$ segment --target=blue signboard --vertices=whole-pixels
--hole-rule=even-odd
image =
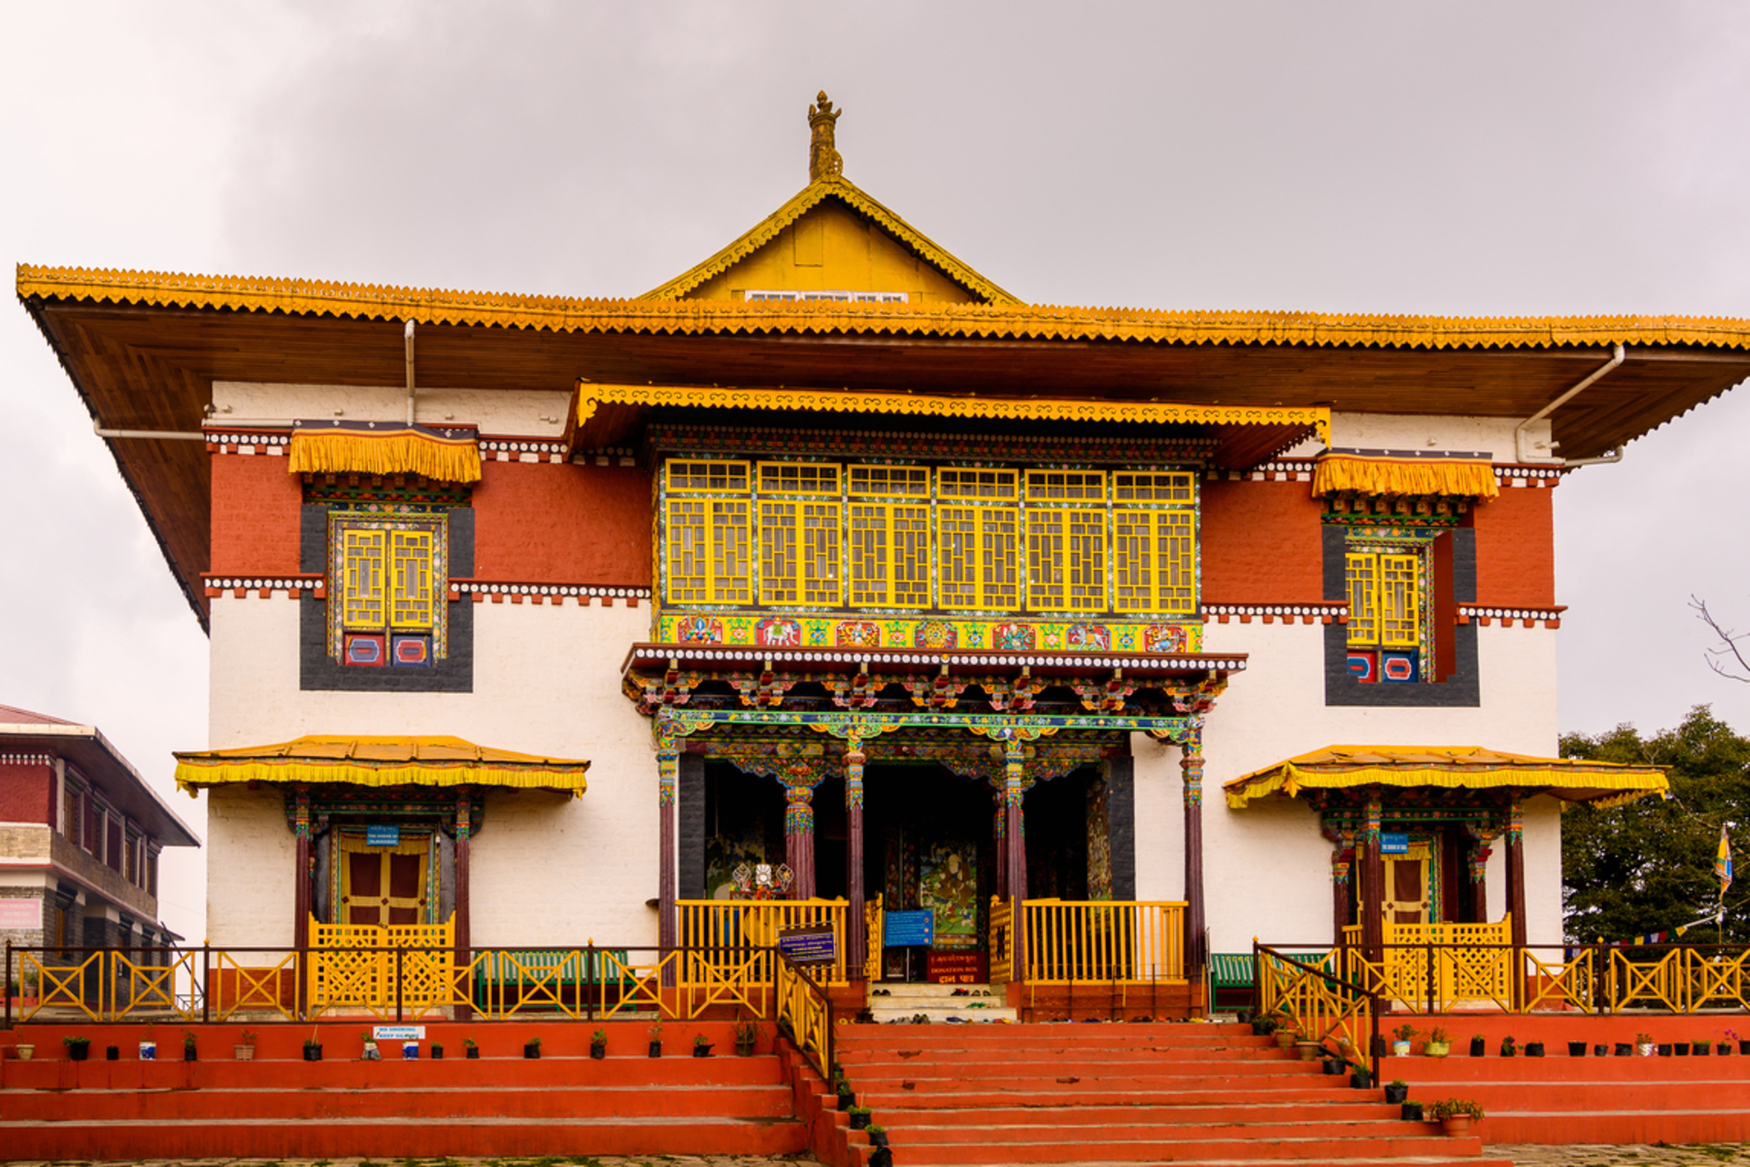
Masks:
[[[778,942],[780,951],[798,964],[830,964],[836,959],[836,947],[832,923],[825,923],[780,929]]]
[[[1408,855],[1409,838],[1407,833],[1390,832],[1382,832],[1380,836],[1380,847],[1382,855]]]
[[[368,825],[366,829],[366,845],[371,846],[397,846],[399,842],[399,827],[395,825],[380,826],[376,825]]]
[[[884,947],[910,947],[929,946],[933,944],[933,930],[934,914],[932,909],[919,911],[887,912],[884,917]]]

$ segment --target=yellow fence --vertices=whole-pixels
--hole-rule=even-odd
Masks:
[[[1319,955],[1279,954],[1265,950],[1257,955],[1259,1012],[1285,1014],[1299,1037],[1346,1048],[1343,1052],[1352,1059],[1370,1050],[1375,1024],[1372,1000],[1367,994],[1333,979],[1327,958]]]
[[[780,1026],[786,1030],[798,1049],[811,1060],[822,1077],[831,1080],[833,1030],[830,1000],[823,986],[811,978],[811,970],[777,957],[775,967],[775,1009]]]
[[[1184,902],[1074,901],[1044,899],[1023,901],[1022,964],[1026,983],[1045,985],[1184,983]],[[992,933],[996,926],[994,903]]]
[[[726,970],[740,967],[746,959],[741,950],[775,948],[782,929],[807,925],[830,924],[833,928],[835,961],[830,967],[829,984],[842,985],[849,983],[845,963],[845,931],[849,905],[845,899],[812,899],[785,901],[678,901],[679,941],[683,948],[710,950]],[[770,985],[774,974],[770,952],[762,952],[754,966],[757,978]]]
[[[865,980],[871,984],[882,980],[884,952],[884,910],[882,893],[878,893],[873,900],[865,901],[866,948],[863,975]]]
[[[1345,979],[1367,986],[1384,998],[1412,1008],[1425,1008],[1432,1002],[1437,1013],[1461,1003],[1492,1003],[1502,1009],[1512,1008],[1515,1000],[1510,919],[1494,923],[1385,924],[1383,931],[1384,947],[1380,962],[1367,961],[1361,948],[1361,927],[1346,927],[1341,972]]]
[[[989,910],[988,943],[988,978],[993,987],[999,987],[1007,984],[1014,979],[1013,971],[1014,934],[1012,901],[993,897]]]

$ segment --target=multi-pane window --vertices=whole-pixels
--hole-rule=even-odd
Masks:
[[[1419,647],[1422,608],[1419,579],[1420,555],[1359,551],[1346,554],[1346,571],[1350,608],[1347,642],[1352,646],[1413,649]]]
[[[984,468],[678,459],[665,463],[661,556],[664,601],[673,604],[719,604],[1080,614],[1123,613],[1192,614],[1197,609],[1196,478],[1191,472]]]
[[[399,665],[426,667],[446,655],[445,614],[448,586],[445,518],[443,514],[395,514],[364,510],[330,512],[331,580],[329,652],[345,664],[366,666]]]
[[[71,781],[64,781],[62,795],[61,829],[66,838],[75,845],[83,845],[84,840],[82,799],[79,791]]]

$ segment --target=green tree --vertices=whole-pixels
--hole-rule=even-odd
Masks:
[[[1562,756],[1669,767],[1670,798],[1649,797],[1618,808],[1573,807],[1562,816],[1565,930],[1570,941],[1620,940],[1685,924],[1707,913],[1717,901],[1719,888],[1713,867],[1722,822],[1730,824],[1735,854],[1750,862],[1750,833],[1739,839],[1736,824],[1750,825],[1750,743],[1713,715],[1709,705],[1695,706],[1678,727],[1644,740],[1630,724],[1596,736],[1562,735]],[[1741,880],[1726,896],[1725,939],[1750,940],[1750,903]],[[1689,931],[1684,941],[1712,943],[1717,935],[1711,923]]]

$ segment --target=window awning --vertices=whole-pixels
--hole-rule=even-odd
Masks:
[[[1251,801],[1280,791],[1293,798],[1303,789],[1351,788],[1369,786],[1467,788],[1471,789],[1516,788],[1528,793],[1546,793],[1563,800],[1605,806],[1620,805],[1669,788],[1662,768],[1585,760],[1527,756],[1473,747],[1414,747],[1335,745],[1290,759],[1223,784],[1230,809],[1241,810]]]
[[[1336,449],[1321,456],[1314,467],[1313,495],[1353,492],[1368,495],[1439,495],[1493,498],[1500,492],[1489,455],[1436,451],[1348,450]]]
[[[306,736],[286,743],[201,752],[177,752],[176,784],[193,798],[198,788],[245,782],[343,784],[374,787],[417,786],[449,787],[471,785],[572,791],[579,796],[586,788],[588,761],[546,758],[485,747],[450,736]]]
[[[375,475],[414,474],[441,481],[468,483],[482,478],[476,432],[471,429],[433,427],[376,422],[348,422],[336,421],[294,421],[287,469],[292,473],[361,473]]]

